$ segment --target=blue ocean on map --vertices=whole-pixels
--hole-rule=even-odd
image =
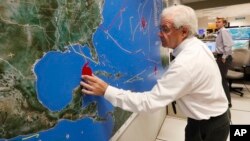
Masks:
[[[97,76],[113,86],[134,91],[141,92],[151,90],[163,70],[161,63],[160,52],[160,42],[158,36],[158,32],[159,18],[163,5],[161,0],[135,0],[131,1],[125,0],[106,0],[104,4],[102,15],[103,15],[103,21],[96,31],[93,36],[93,42],[99,62],[95,63],[91,56],[90,51],[86,45],[71,44],[67,46],[65,51],[55,51],[47,52],[41,59],[37,61],[34,67],[34,72],[37,78],[36,85],[36,89],[38,96],[40,102],[51,111],[59,111],[66,107],[71,102],[72,98],[73,90],[79,86],[81,79],[81,69],[87,61],[94,72],[100,71],[112,74],[111,78],[101,75]],[[61,119],[53,128],[30,135],[20,136],[9,140],[14,141],[24,140],[29,141],[106,141],[110,139],[113,134],[114,120],[110,114],[105,121],[96,121],[87,117],[73,121]],[[83,100],[84,106],[92,102],[97,102],[98,107],[97,112],[98,116],[103,117],[108,115],[106,113],[113,112],[114,108],[111,104],[102,97],[86,96]],[[119,74],[121,77],[115,77],[115,74]]]

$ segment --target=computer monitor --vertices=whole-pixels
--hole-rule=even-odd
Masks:
[[[198,29],[198,34],[201,36],[205,34],[205,29]]]
[[[250,27],[240,27],[236,28],[228,28],[228,29],[232,36],[234,40],[249,40],[250,38]]]
[[[232,47],[233,51],[235,49],[249,49],[249,40],[234,40],[234,45]]]
[[[208,46],[207,47],[212,51],[210,52],[215,52],[216,48],[216,43],[211,41],[208,41],[204,43]]]

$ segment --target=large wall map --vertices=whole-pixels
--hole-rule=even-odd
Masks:
[[[114,107],[102,97],[88,96],[81,93],[79,83],[80,83],[81,69],[84,64],[88,62],[95,75],[103,79],[112,85],[125,89],[130,89],[134,91],[143,91],[150,90],[156,82],[156,79],[161,75],[163,71],[159,48],[160,44],[159,39],[157,36],[160,16],[163,6],[162,0],[60,0],[0,0],[0,141],[25,141],[83,141],[105,141],[109,139],[125,121],[129,117],[130,113]]]

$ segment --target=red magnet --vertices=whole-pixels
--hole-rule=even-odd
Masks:
[[[89,62],[85,63],[82,69],[82,75],[87,75],[92,76],[92,71],[90,67],[88,66]]]

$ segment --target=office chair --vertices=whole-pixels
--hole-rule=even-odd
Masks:
[[[242,96],[245,94],[242,92],[243,88],[244,87],[232,87],[232,83],[239,82],[241,83],[244,82],[246,75],[246,69],[250,66],[248,65],[249,61],[249,53],[248,49],[235,49],[234,51],[233,49],[232,59],[233,57],[232,65],[229,69],[227,74],[227,78],[229,83],[229,87],[230,91],[232,91],[236,92],[241,96]]]

